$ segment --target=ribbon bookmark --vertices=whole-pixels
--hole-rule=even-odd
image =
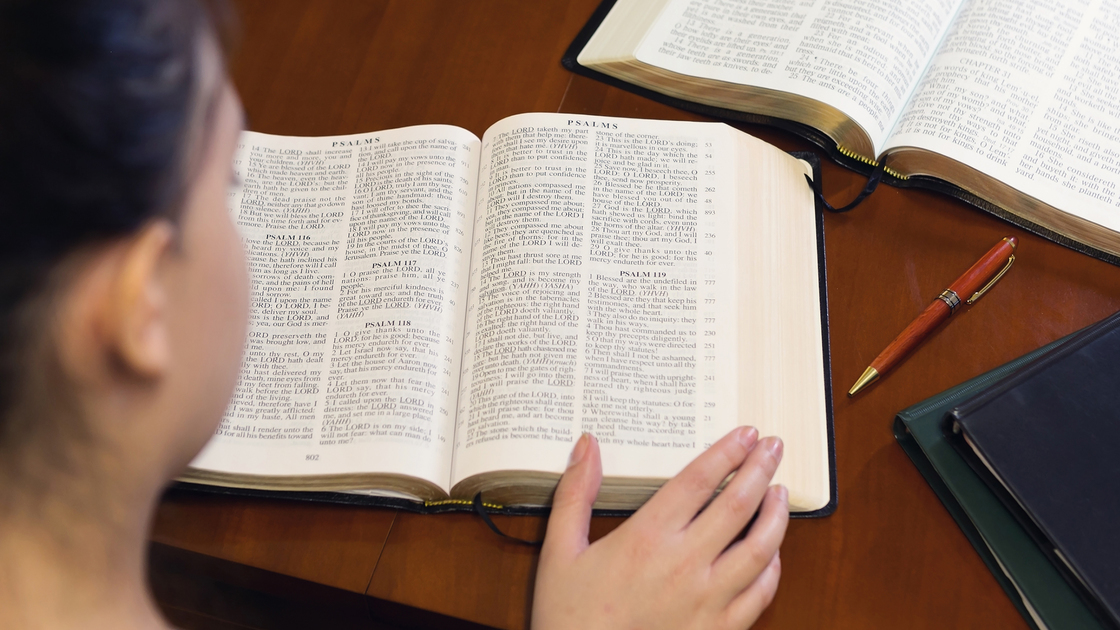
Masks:
[[[541,547],[543,544],[543,540],[539,541],[532,541],[519,538],[508,534],[500,530],[492,520],[486,511],[485,507],[482,500],[481,491],[474,496],[472,505],[476,513],[492,531],[502,537],[521,544],[534,547]]]
[[[808,183],[817,198],[829,212],[838,213],[846,212],[854,208],[858,205],[867,197],[874,192],[882,179],[885,167],[885,160],[881,160],[876,163],[872,172],[864,188],[853,201],[843,207],[835,208],[824,198],[820,182],[814,180],[807,175],[805,176]]]

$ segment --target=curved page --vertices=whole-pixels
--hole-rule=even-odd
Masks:
[[[449,126],[423,126],[352,136],[300,138],[245,132],[234,165],[244,184],[230,199],[230,209],[243,235],[253,283],[250,333],[240,380],[232,402],[214,437],[191,467],[219,473],[294,478],[380,473],[416,477],[448,491],[454,411],[457,405],[459,348],[466,289],[479,140],[467,131]],[[341,486],[361,485],[352,478]]]
[[[605,476],[617,479],[667,479],[740,421],[755,424],[766,434],[785,430],[788,454],[779,478],[800,484],[793,494],[806,499],[800,509],[816,509],[829,502],[827,439],[813,197],[805,181],[806,165],[777,149],[721,124],[537,114],[511,117],[490,127],[483,140],[452,486],[475,475],[497,471],[563,472],[573,441],[583,432],[593,432],[602,446]],[[745,295],[769,304],[775,291],[790,293],[773,300],[773,315],[757,315],[739,299]],[[759,402],[741,384],[746,372],[765,375]]]
[[[1120,99],[1120,3],[1115,0],[1067,0],[1020,2],[1009,0],[973,0],[964,7],[884,150],[889,151],[912,146],[947,156],[1051,206],[1120,233]],[[1069,232],[1058,223],[1050,222],[1061,232]]]
[[[958,0],[916,0],[905,2],[866,0],[800,0],[792,2],[730,2],[723,0],[670,0],[634,54],[640,61],[681,74],[802,95],[838,108],[863,128],[878,152],[962,1]]]

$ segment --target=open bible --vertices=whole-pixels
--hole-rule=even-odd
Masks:
[[[570,69],[600,73],[711,115],[775,124],[793,130],[828,148],[838,161],[863,171],[884,160],[889,182],[945,191],[1063,244],[1120,264],[1120,4],[1117,0],[1066,0],[1017,2],[1006,0],[802,0],[780,3],[745,0],[607,0],[564,59]]]
[[[434,125],[347,136],[301,138],[245,132],[234,165],[243,183],[228,202],[242,234],[252,277],[251,323],[240,381],[216,435],[181,478],[190,482],[267,490],[352,492],[433,503],[481,498],[502,505],[547,505],[575,440],[586,431],[601,443],[605,478],[597,508],[634,509],[710,444],[735,426],[749,424],[785,439],[785,456],[775,481],[788,485],[792,510],[823,513],[835,503],[820,214],[805,176],[814,174],[810,164],[723,124],[640,120],[556,114],[522,114],[495,123],[481,140],[461,128]]]

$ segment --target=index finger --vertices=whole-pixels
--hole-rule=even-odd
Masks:
[[[740,426],[731,431],[700,455],[677,475],[664,484],[652,498],[635,514],[635,518],[653,521],[657,526],[676,530],[680,530],[687,526],[703,506],[707,504],[720,484],[734,471],[738,469],[758,441],[758,431],[753,427]]]

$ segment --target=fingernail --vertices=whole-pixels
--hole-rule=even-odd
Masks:
[[[577,441],[571,453],[567,467],[569,469],[576,465],[582,460],[586,453],[590,443],[590,433],[584,432]]]
[[[782,502],[788,503],[788,488],[783,485],[778,485],[777,489],[778,496]]]
[[[780,462],[781,461],[784,449],[784,445],[781,439],[777,437],[771,437],[766,440],[767,442],[766,447],[776,460]]]
[[[744,430],[740,429],[738,438],[742,445],[748,449],[756,443],[759,433],[755,427],[748,427]]]

